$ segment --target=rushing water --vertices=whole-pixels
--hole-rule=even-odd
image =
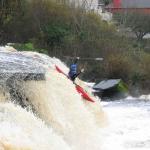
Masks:
[[[129,98],[124,100],[109,102],[100,102],[98,98],[93,97],[96,103],[93,103],[83,100],[77,92],[73,83],[63,75],[57,72],[54,65],[57,65],[67,73],[69,69],[60,60],[37,53],[31,52],[7,52],[7,54],[0,57],[2,72],[0,86],[0,150],[80,150],[150,150],[150,104],[149,97],[142,97],[138,99]],[[45,78],[43,78],[36,80],[38,78],[33,78],[29,80],[24,80],[26,73],[45,73]],[[82,85],[89,93],[90,91],[82,81],[77,80],[78,84]],[[15,70],[20,74],[25,74],[25,76],[15,76],[15,79],[10,76],[14,76]],[[15,95],[12,100],[12,94],[10,88],[13,88]],[[0,47],[0,50],[6,51],[6,48]],[[12,79],[17,81],[13,82],[12,83]],[[13,64],[16,68],[14,70]],[[19,92],[19,99],[17,96]],[[6,60],[10,63],[5,62]]]
[[[143,100],[145,99],[127,99],[123,100],[110,102],[102,102],[103,108],[106,113],[107,113],[108,117],[108,125],[103,131],[103,138],[104,136],[103,145],[103,150],[110,150],[114,149],[119,150],[149,150],[150,148],[150,103],[149,99]]]
[[[18,56],[18,52],[8,52],[6,57],[9,62],[13,64],[18,64],[16,70],[21,74],[25,74],[27,69],[28,73],[32,72],[32,68],[36,67],[44,68],[45,72],[45,80],[27,80],[19,79],[20,75],[12,79],[16,80],[13,84],[15,85],[8,88],[13,88],[13,91],[15,91],[15,95],[12,102],[11,94],[5,85],[9,77],[5,78],[5,74],[3,74],[4,82],[1,82],[0,91],[0,150],[61,150],[59,149],[68,150],[92,150],[101,150],[101,143],[102,139],[101,134],[101,127],[104,122],[104,115],[100,105],[100,101],[93,97],[97,102],[93,103],[83,100],[77,92],[73,83],[67,78],[63,75],[57,72],[55,68],[56,64],[65,71],[67,72],[68,68],[59,60],[55,58],[51,58],[45,55],[40,54],[31,52],[20,52]],[[0,57],[1,65],[3,69],[3,60],[5,60],[5,54],[4,57]],[[85,86],[82,81],[78,80],[78,83],[82,84],[82,86]],[[7,66],[5,62],[5,70],[8,70]],[[20,55],[23,55],[23,60],[19,57]],[[9,53],[14,57],[8,57]],[[11,69],[8,73],[8,75],[10,71],[12,76]],[[19,99],[17,96],[19,92]],[[35,69],[34,73],[36,73],[36,68]],[[29,63],[28,59],[29,61],[34,63]],[[15,73],[15,70],[12,71]],[[29,64],[30,66],[26,65]],[[20,107],[23,106],[24,108]]]

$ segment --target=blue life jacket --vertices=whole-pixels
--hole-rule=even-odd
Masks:
[[[70,67],[69,76],[71,77],[77,74],[77,64],[72,64]]]

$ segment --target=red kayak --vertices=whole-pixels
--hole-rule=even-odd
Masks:
[[[80,93],[83,98],[91,102],[93,102],[95,101],[91,98],[89,96],[86,92],[87,91],[83,91],[85,90],[81,87],[82,86],[76,85],[76,89],[78,92],[79,93]]]
[[[59,67],[55,65],[55,67],[58,72],[63,74],[68,77],[67,74],[64,73]]]
[[[82,98],[91,102],[95,102],[94,101],[87,93],[82,87],[76,84],[75,84],[77,92],[80,94],[81,94]],[[59,67],[55,65],[56,70],[60,73],[61,73],[67,77],[68,77],[67,74],[64,73]]]

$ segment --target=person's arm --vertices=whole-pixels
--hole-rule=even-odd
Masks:
[[[84,68],[83,67],[80,71],[82,74],[84,72]]]

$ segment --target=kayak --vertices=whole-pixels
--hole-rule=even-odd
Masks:
[[[58,72],[63,74],[68,77],[68,75],[63,72],[59,67],[55,65],[55,67]]]
[[[91,102],[95,102],[94,101],[82,87],[77,84],[75,84],[76,89],[77,91],[82,97],[84,99]],[[67,77],[68,78],[69,78],[67,74],[65,74],[56,64],[55,66],[56,70],[60,73],[61,73]]]
[[[85,90],[81,87],[82,86],[76,85],[76,89],[78,93],[80,93],[83,98],[91,102],[95,102],[94,101],[86,92],[87,91],[83,91]]]

